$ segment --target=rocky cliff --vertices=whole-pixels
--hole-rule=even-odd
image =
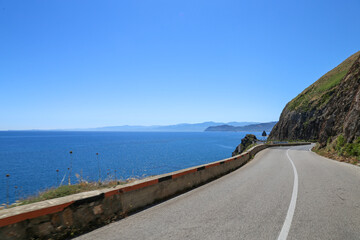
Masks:
[[[241,142],[236,148],[232,154],[232,156],[234,156],[240,154],[245,150],[256,143],[257,141],[257,139],[255,135],[251,134],[247,134],[241,141]]]
[[[360,52],[357,52],[321,78],[302,92],[298,96],[288,103],[282,112],[278,123],[274,127],[269,136],[270,140],[315,140],[319,142],[321,146],[325,146],[327,142],[333,141],[336,137],[340,135],[344,136],[346,142],[351,143],[360,137]]]

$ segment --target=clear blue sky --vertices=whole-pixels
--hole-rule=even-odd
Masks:
[[[360,50],[360,1],[288,1],[250,1],[150,0],[109,1],[73,0],[30,1],[2,0],[0,4],[0,129],[42,129],[91,127],[121,125],[134,125],[172,124],[186,122],[192,123],[207,121],[268,121],[277,120],[285,104],[318,78],[352,54]]]

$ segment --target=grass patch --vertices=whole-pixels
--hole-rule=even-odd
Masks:
[[[249,150],[251,148],[257,145],[257,143],[252,143],[254,144],[251,144],[245,148],[246,149],[242,152],[245,152]]]
[[[358,137],[355,141],[351,143],[347,143],[342,135],[339,135],[335,141],[336,141],[336,145],[335,149],[340,156],[351,157],[356,157],[359,161],[360,159],[360,137]]]
[[[335,88],[339,85],[341,81],[345,76],[354,62],[360,54],[360,52],[357,52],[344,61],[339,65],[324,75],[314,83],[307,88],[301,93],[291,101],[287,104],[287,109],[291,111],[296,110],[305,112],[314,109],[318,108],[326,104],[330,99],[333,93]]]
[[[321,84],[319,84],[315,90],[316,92],[321,93],[326,91],[330,89],[339,84],[345,75],[347,74],[348,70],[344,70],[346,71],[339,72],[334,74]]]

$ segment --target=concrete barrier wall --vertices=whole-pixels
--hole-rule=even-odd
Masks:
[[[91,230],[115,220],[122,218],[133,212],[182,193],[220,177],[240,167],[246,163],[258,152],[268,147],[302,145],[305,143],[297,143],[295,144],[283,144],[263,145],[255,146],[245,153],[226,159],[211,163],[190,168],[137,181],[129,184],[118,186],[114,188],[100,190],[76,194],[64,197],[16,207],[0,211],[0,239],[4,240],[17,239],[64,239]]]

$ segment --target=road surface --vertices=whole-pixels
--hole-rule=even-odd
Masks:
[[[217,239],[360,239],[360,167],[338,162],[321,157],[309,150],[310,146],[303,146],[270,148],[259,152],[253,160],[241,168],[221,178],[179,196],[79,237],[76,239],[104,239],[108,240],[123,239]]]

